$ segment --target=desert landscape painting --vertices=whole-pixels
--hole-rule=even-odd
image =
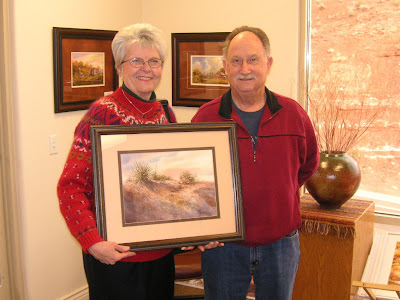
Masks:
[[[119,152],[119,160],[121,191],[121,198],[123,226],[130,226],[148,224],[215,218],[219,217],[219,210],[214,152],[214,148],[198,149],[154,150]]]

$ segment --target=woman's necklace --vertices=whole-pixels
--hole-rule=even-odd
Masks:
[[[146,116],[144,115],[151,111],[153,107],[151,107],[148,111],[144,112],[143,112],[137,108],[129,99],[125,94],[124,90],[122,88],[122,92],[124,96],[135,109],[136,107],[136,110],[137,110],[142,114],[142,118],[143,118]]]

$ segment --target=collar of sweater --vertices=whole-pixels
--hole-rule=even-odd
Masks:
[[[122,89],[131,96],[141,101],[149,103],[150,102],[154,102],[156,99],[156,95],[154,91],[153,91],[151,95],[150,100],[145,100],[140,97],[134,93],[123,83],[122,85]]]
[[[231,118],[232,110],[232,101],[231,90],[229,89],[221,98],[221,103],[220,105],[218,114],[224,118],[229,119]],[[265,87],[266,94],[267,100],[266,98],[266,103],[270,111],[271,115],[275,113],[281,109],[283,107],[279,103],[277,98],[274,93]]]

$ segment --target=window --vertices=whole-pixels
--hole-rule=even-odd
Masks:
[[[375,200],[376,212],[400,215],[400,0],[360,0],[356,1],[332,0],[310,0],[308,7],[311,11],[308,29],[309,45],[310,52],[308,74],[310,81],[309,96],[313,97],[312,79],[316,76],[324,76],[328,73],[337,75],[347,83],[346,89],[351,89],[350,96],[355,103],[361,99],[369,112],[382,108],[382,103],[386,106],[369,128],[365,137],[347,152],[358,161],[362,174],[361,185],[356,195],[360,198]],[[356,108],[349,105],[347,109],[351,110]]]

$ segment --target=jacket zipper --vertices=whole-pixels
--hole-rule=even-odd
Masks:
[[[250,141],[251,145],[252,149],[253,147],[253,142],[254,142],[253,138],[247,129],[247,128],[241,125],[236,121],[232,118],[229,119],[229,120],[234,122],[245,129],[248,133],[251,139]],[[257,162],[256,161],[256,149],[253,149],[253,163]],[[257,138],[258,140],[258,136],[257,134]],[[267,122],[269,120],[268,118]]]
[[[232,118],[231,118],[227,120],[232,121],[236,123],[240,126],[244,128],[248,133],[251,139],[251,147],[253,148],[253,138],[249,132],[246,127],[244,127],[241,125],[236,121]],[[253,159],[253,163],[255,163],[257,159],[256,154],[256,149],[253,149]],[[278,112],[271,116],[264,122],[262,123],[265,123],[271,120]],[[256,147],[257,149],[258,141],[257,143]],[[257,136],[257,141],[258,139],[258,134]]]
[[[253,163],[257,162],[256,161],[256,150],[254,147],[253,152]],[[253,136],[250,135],[251,139],[251,143],[252,145],[251,144],[252,148],[255,143]],[[258,141],[258,137],[257,135],[257,139]],[[256,146],[257,148],[257,145]]]
[[[256,149],[258,145],[258,133],[257,136],[257,144],[254,150],[253,151],[253,163],[255,163],[257,159],[256,154]],[[275,112],[275,114],[271,116],[264,122],[262,123],[265,123],[271,120],[276,114]],[[251,141],[252,145],[250,146],[253,146],[254,140],[250,133],[248,132],[251,138]]]

